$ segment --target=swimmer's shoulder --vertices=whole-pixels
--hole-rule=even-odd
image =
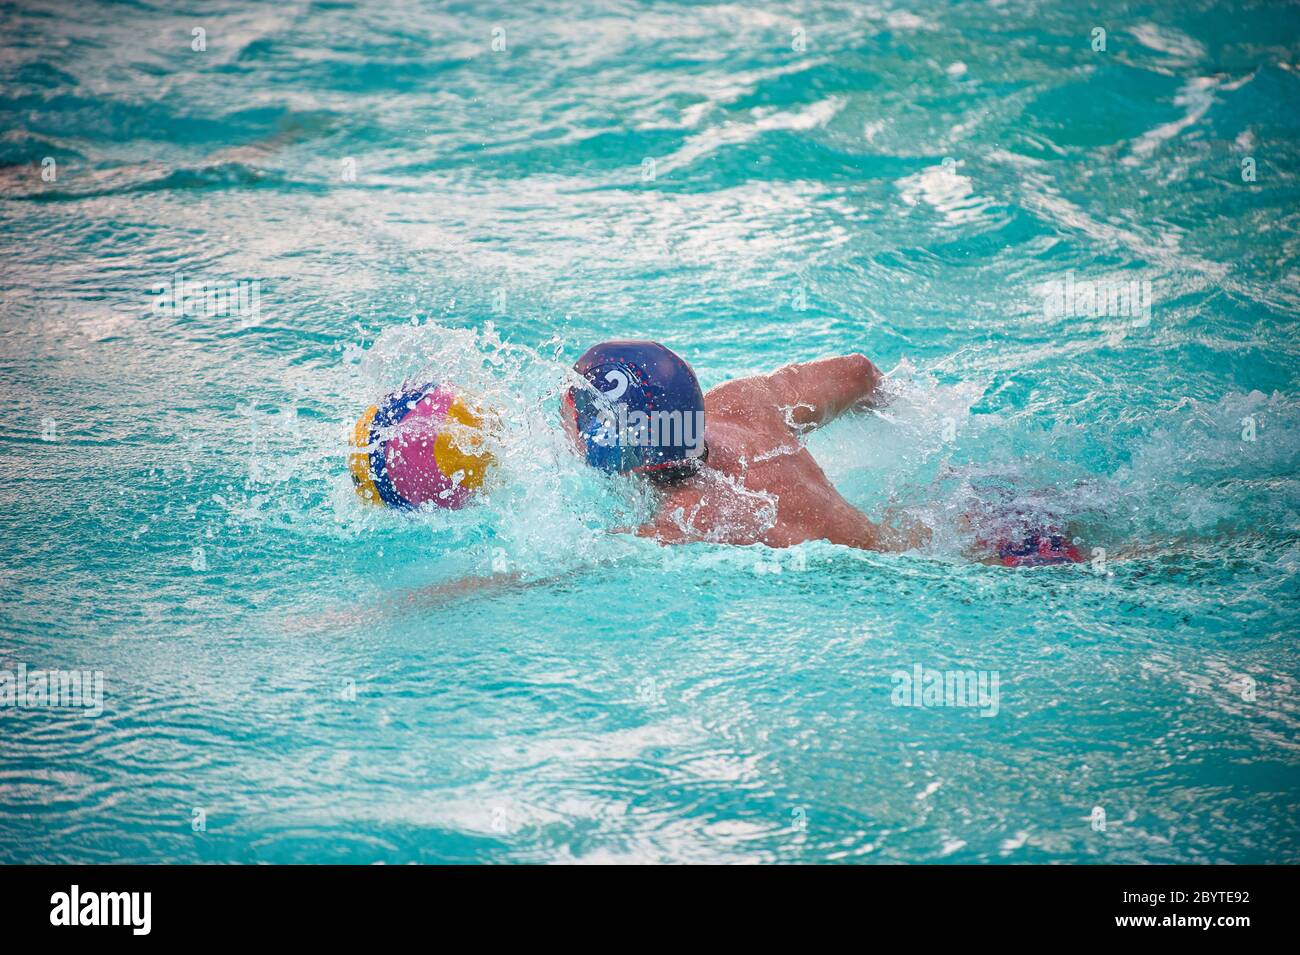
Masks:
[[[704,396],[706,416],[727,419],[747,420],[773,407],[771,385],[767,377],[746,377],[725,382],[710,389]]]
[[[750,386],[756,379],[742,379],[713,388],[705,397],[705,425],[711,465],[726,472],[742,458],[755,456],[780,446],[792,437],[784,417],[776,407],[766,400],[767,394],[764,386]]]

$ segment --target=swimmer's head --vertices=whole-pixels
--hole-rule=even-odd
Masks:
[[[592,466],[610,473],[637,473],[661,484],[672,484],[694,474],[707,457],[703,395],[692,369],[682,358],[661,344],[648,341],[610,341],[591,347],[573,367],[580,380],[567,390],[562,400],[565,427],[580,454]]]

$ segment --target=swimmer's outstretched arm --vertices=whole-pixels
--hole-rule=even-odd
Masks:
[[[293,617],[284,622],[283,629],[291,634],[316,633],[376,622],[381,619],[408,610],[437,607],[449,602],[475,595],[488,596],[520,591],[544,584],[553,583],[565,574],[549,578],[529,579],[518,573],[496,573],[491,575],[464,577],[407,591],[397,599],[381,606],[362,609],[349,608]]]
[[[768,375],[735,380],[712,390],[709,396],[721,411],[751,412],[758,402],[773,404],[783,412],[789,426],[802,432],[828,423],[846,411],[874,406],[879,400],[879,385],[884,376],[865,355],[855,353],[803,363],[788,365]]]
[[[460,578],[411,590],[404,595],[406,603],[421,606],[435,606],[470,594],[496,594],[526,589],[542,583],[552,582],[554,578],[526,579],[519,573],[496,573],[486,576],[475,576]]]

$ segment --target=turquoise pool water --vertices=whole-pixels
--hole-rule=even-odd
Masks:
[[[153,4],[0,5],[0,364],[7,404],[0,435],[0,670],[86,669],[103,675],[102,709],[0,705],[0,861],[159,862],[455,861],[1298,862],[1300,513],[1297,315],[1300,311],[1300,10],[1272,4],[801,3],[763,6],[579,0],[501,5],[386,3],[213,3],[181,13]],[[699,544],[673,550],[611,532],[651,506],[638,490],[581,468],[558,435],[556,395],[566,368],[590,344],[609,337],[657,338],[693,362],[705,387],[797,360],[860,349],[890,372],[888,407],[814,434],[809,444],[845,494],[871,514],[899,507],[938,528],[929,551],[888,557],[812,543],[786,552]],[[428,374],[473,387],[504,414],[492,491],[480,508],[408,517],[362,507],[343,464],[349,427],[366,404],[407,377]],[[971,562],[959,517],[1019,511],[1067,524],[1090,562],[1021,572]],[[976,673],[995,694],[978,706],[910,706],[899,673]],[[520,574],[528,586],[448,596],[437,585],[497,570]],[[230,300],[158,305],[181,282],[237,283]]]

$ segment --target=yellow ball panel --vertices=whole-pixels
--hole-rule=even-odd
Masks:
[[[378,411],[377,406],[371,405],[356,423],[350,445],[361,450],[348,456],[348,464],[356,491],[363,500],[373,503],[382,503],[371,473],[368,452],[364,450],[370,442],[370,433],[373,420]]]
[[[481,417],[456,398],[449,407],[443,425],[435,441],[434,451],[439,470],[449,478],[458,471],[463,471],[461,485],[470,489],[477,489],[482,485],[487,467],[495,460],[485,448]]]

